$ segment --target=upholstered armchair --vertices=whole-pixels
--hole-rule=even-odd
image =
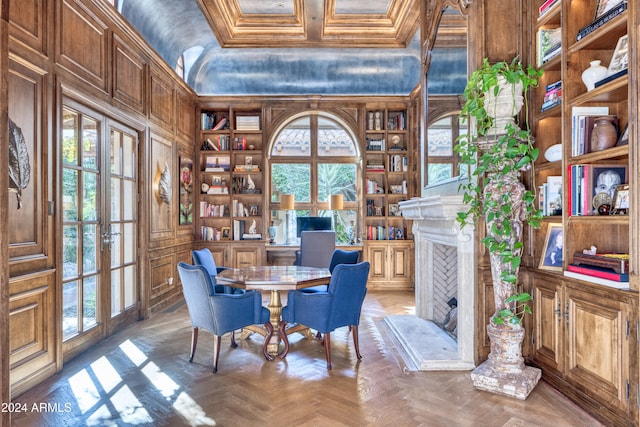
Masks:
[[[330,272],[332,273],[336,266],[340,264],[356,264],[358,261],[360,255],[359,251],[348,251],[339,249],[335,249],[333,253],[328,267]],[[307,288],[300,289],[303,292],[308,293],[323,292],[327,292],[328,288],[328,284],[324,285],[319,285]]]
[[[330,333],[339,327],[350,326],[353,337],[355,351],[358,359],[362,358],[359,350],[358,335],[358,328],[362,305],[367,291],[366,286],[370,266],[368,262],[363,262],[356,264],[340,264],[335,267],[326,293],[306,293],[299,291],[289,291],[287,306],[282,309],[282,320],[279,326],[279,331],[284,343],[284,350],[281,357],[285,357],[289,350],[289,344],[285,331],[286,325],[290,323],[302,324],[323,334],[322,342],[325,347],[327,369],[331,370]]]
[[[263,353],[266,359],[273,360],[267,350],[267,345],[273,334],[273,328],[269,320],[270,314],[268,309],[262,306],[262,298],[260,293],[252,292],[241,294],[229,294],[216,292],[212,282],[212,278],[208,271],[202,266],[194,266],[181,262],[178,266],[183,292],[191,320],[192,326],[192,341],[189,362],[193,361],[196,349],[199,328],[206,329],[214,335],[213,373],[217,372],[218,361],[222,335],[232,332],[232,348],[237,346],[233,337],[233,331],[255,324],[263,324],[268,331],[263,346]],[[210,289],[214,289],[213,294]]]
[[[217,285],[215,282],[215,276],[220,272],[226,269],[226,267],[218,267],[215,262],[213,255],[208,248],[192,251],[192,257],[194,265],[200,265],[204,267],[212,278],[216,292],[221,293],[234,294],[246,292],[241,289],[234,288],[230,286],[222,285]]]
[[[295,265],[311,267],[326,268],[329,264],[335,247],[336,233],[333,231],[324,230],[322,231],[304,231],[301,233],[300,250],[296,252],[296,258]]]

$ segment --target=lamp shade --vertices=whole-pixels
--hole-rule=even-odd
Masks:
[[[292,194],[282,194],[280,198],[280,208],[283,210],[293,210],[294,208],[294,202],[295,204],[294,195]]]
[[[343,195],[341,194],[334,194],[330,196],[330,198],[329,209],[334,210],[342,210],[343,208]]]

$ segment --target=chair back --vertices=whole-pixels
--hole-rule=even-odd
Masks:
[[[217,267],[212,253],[209,248],[202,248],[204,249],[196,250],[192,250],[192,257],[194,265],[198,265],[202,266],[206,269],[210,276],[214,276],[217,275]]]
[[[194,266],[181,262],[178,265],[178,270],[182,285],[182,289],[193,327],[197,329],[201,327],[210,331],[215,331],[214,317],[209,300],[210,291],[213,287],[212,278],[204,266]]]
[[[329,323],[332,329],[343,326],[350,325],[358,325],[362,306],[366,295],[367,290],[366,286],[370,267],[370,263],[365,261],[357,264],[339,264],[334,268],[329,285],[328,292],[333,298]]]
[[[323,231],[304,231],[301,233],[300,252],[300,266],[326,268],[330,263],[332,255],[335,249],[336,232],[325,230]]]
[[[359,251],[349,251],[337,249],[333,252],[329,266],[330,272],[333,273],[334,268],[339,264],[356,264],[358,261],[360,255]]]

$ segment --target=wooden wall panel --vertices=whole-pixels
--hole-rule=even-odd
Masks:
[[[23,271],[39,270],[52,265],[52,260],[45,259],[50,253],[51,241],[47,238],[46,191],[46,183],[50,180],[46,147],[43,118],[46,114],[45,90],[47,78],[38,71],[12,61],[8,75],[9,87],[8,91],[9,107],[9,117],[21,130],[27,150],[30,166],[30,177],[27,187],[23,189],[21,197],[22,207],[18,208],[17,194],[11,191],[9,199],[9,248],[12,267],[11,273],[12,277]],[[14,265],[20,263],[20,267]]]
[[[129,107],[143,114],[145,113],[145,71],[146,67],[145,60],[141,55],[132,49],[119,37],[114,34],[113,43],[113,58],[112,62],[113,84],[113,98],[117,101],[121,102],[124,106]]]
[[[151,134],[151,152],[149,168],[149,178],[151,186],[151,192],[149,200],[150,212],[150,241],[169,239],[174,237],[175,226],[177,217],[177,199],[175,190],[178,180],[177,169],[177,161],[174,161],[172,142],[156,134]],[[161,175],[164,171],[167,166],[169,169],[173,189],[172,193],[173,197],[169,205],[158,197],[158,185]]]
[[[192,97],[185,93],[178,91],[176,94],[176,130],[178,135],[193,141],[196,133],[195,126],[196,122],[195,118],[196,106]]]
[[[17,40],[36,51],[40,53],[47,54],[47,36],[46,25],[48,17],[46,13],[47,7],[47,0],[20,0],[18,8],[18,2],[14,0],[10,11],[10,26],[9,33],[11,38]]]
[[[108,26],[99,19],[77,0],[63,0],[56,12],[58,15],[56,21],[56,62],[87,82],[105,92],[107,91],[108,65],[108,46],[109,42],[107,34]]]
[[[150,259],[151,282],[149,301],[149,312],[155,312],[164,308],[181,298],[181,288],[177,270],[176,254],[172,253],[166,253]]]
[[[23,275],[10,281],[9,317],[10,333],[10,358],[11,380],[13,387],[21,388],[21,383],[39,371],[55,369],[55,348],[54,294],[55,272],[51,270],[42,274]]]
[[[174,128],[174,94],[173,85],[163,78],[156,72],[152,70],[150,74],[150,88],[149,92],[150,98],[150,119],[160,125],[166,130],[173,132]]]

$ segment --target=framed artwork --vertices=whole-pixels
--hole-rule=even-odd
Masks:
[[[616,6],[624,1],[625,0],[599,0],[596,9],[594,20],[598,18]]]
[[[629,134],[629,125],[627,124],[624,129],[616,145],[619,146],[627,145],[628,144]]]
[[[628,34],[623,35],[625,36],[620,37],[618,41],[608,68],[608,75],[612,75],[617,73],[628,68],[629,62],[629,57],[628,59],[629,51]]]
[[[613,198],[613,204],[611,214],[629,214],[629,186],[630,185],[626,184],[616,186],[615,192]]]
[[[538,268],[540,269],[556,271],[561,271],[563,263],[563,231],[561,223],[549,223],[548,226],[545,241]]]
[[[179,189],[179,195],[180,195],[178,207],[179,207],[179,225],[190,225],[193,221],[193,203],[192,199],[193,181],[193,160],[188,157],[180,157],[179,164],[179,174],[180,172],[179,181],[180,184]]]
[[[591,190],[591,199],[600,193],[607,193],[611,198],[613,200],[614,193],[617,186],[626,183],[626,174],[627,168],[623,165],[593,165],[592,169]]]
[[[222,227],[221,230],[221,240],[230,240],[231,236],[231,232],[230,227]]]
[[[213,176],[212,179],[212,185],[214,186],[221,187],[222,185],[222,177],[220,176]]]

